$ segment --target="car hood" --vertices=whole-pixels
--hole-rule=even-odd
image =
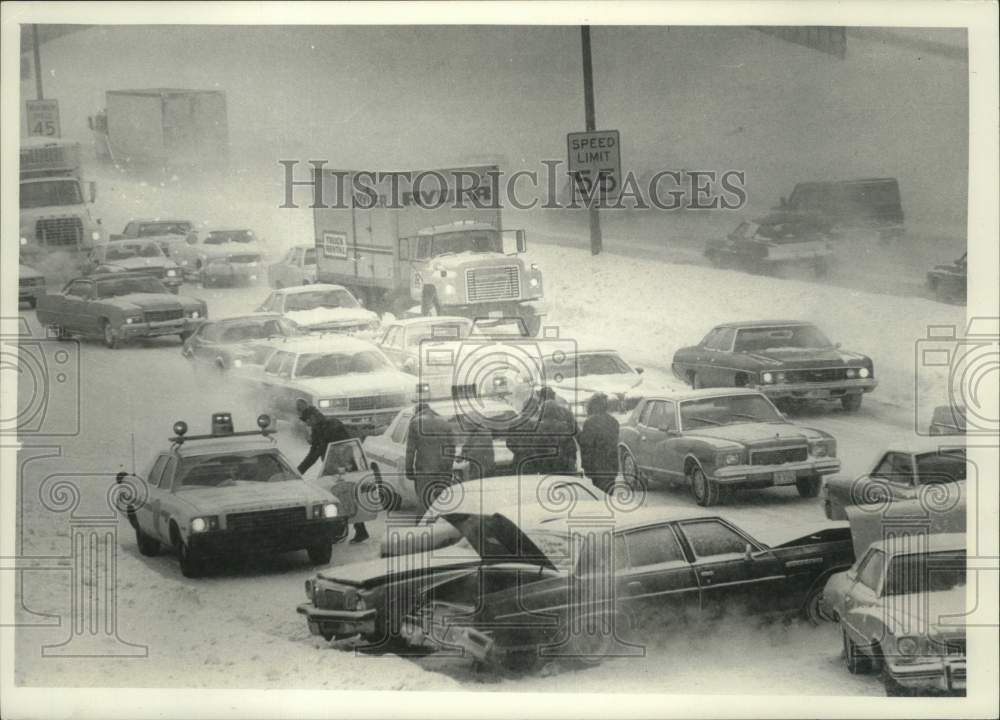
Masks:
[[[365,324],[378,320],[378,316],[374,312],[361,308],[315,308],[310,310],[289,311],[285,313],[285,317],[303,327],[311,329],[342,326],[346,327]]]
[[[577,402],[580,395],[587,397],[599,392],[610,396],[627,394],[631,390],[639,386],[642,382],[642,378],[639,374],[625,373],[611,374],[579,376],[572,382],[551,385],[554,391],[572,403]]]
[[[145,310],[169,310],[188,307],[192,308],[201,307],[201,302],[169,294],[151,293],[133,293],[119,296],[105,300],[109,303],[125,309],[134,308]]]
[[[330,502],[335,500],[330,494],[322,489],[300,479],[264,483],[252,482],[239,483],[226,487],[195,487],[179,490],[176,494],[199,512],[211,513],[234,512]]]
[[[341,376],[325,378],[299,378],[294,381],[296,385],[309,391],[319,398],[352,397],[390,393],[411,393],[416,390],[414,377],[396,370],[385,370],[371,373],[352,373]]]
[[[756,352],[738,353],[766,365],[789,368],[828,367],[837,367],[853,365],[857,365],[869,359],[864,355],[833,348],[773,348]]]
[[[429,574],[436,570],[456,569],[477,565],[483,562],[472,548],[452,545],[445,551],[434,551],[405,555],[401,558],[379,558],[350,564],[322,571],[317,575],[322,579],[341,584],[362,587],[383,584],[391,577],[397,580],[408,574]]]
[[[885,597],[885,604],[893,633],[898,636],[905,635],[921,634],[921,629],[926,628],[926,636],[932,639],[944,640],[965,638],[964,618],[968,612],[966,590],[966,586],[959,586],[950,590],[890,596]]]
[[[44,277],[43,274],[31,267],[20,263],[19,268],[19,278],[29,279],[30,278],[39,278]]]
[[[440,516],[456,528],[484,561],[520,561],[556,570],[555,566],[549,557],[513,522],[500,512],[491,515],[472,513],[448,513]]]
[[[112,260],[106,261],[106,264],[113,265],[131,270],[139,270],[151,268],[177,268],[176,263],[169,259],[161,257],[155,258],[149,258],[134,257],[121,260]]]
[[[751,423],[747,422],[717,427],[710,427],[684,431],[684,436],[746,444],[796,441],[805,442],[809,439],[814,439],[820,436],[818,432],[809,428],[805,428],[788,423]]]
[[[491,252],[485,253],[463,252],[431,259],[429,263],[432,267],[438,267],[451,271],[459,271],[471,269],[478,267],[496,267],[514,265],[523,266],[522,261],[517,257]]]
[[[198,246],[200,253],[206,257],[213,258],[234,255],[253,254],[262,255],[262,250],[257,242],[249,243],[202,244]]]

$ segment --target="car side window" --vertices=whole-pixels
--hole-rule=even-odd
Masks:
[[[677,426],[673,402],[664,401],[655,401],[649,404],[652,406],[649,414],[647,426],[658,430],[665,431],[676,430]]]
[[[893,457],[894,453],[887,453],[883,457],[877,464],[874,470],[869,474],[873,477],[877,477],[883,479],[887,479],[893,473]]]
[[[170,457],[161,475],[159,485],[160,489],[167,490],[171,489],[173,477],[176,471],[177,461],[177,457]]]
[[[706,339],[705,348],[718,351],[728,351],[732,348],[735,332],[735,328],[719,328]]]
[[[858,571],[858,581],[873,591],[877,591],[878,586],[884,570],[885,556],[884,551],[873,549],[864,560]]]
[[[639,419],[639,423],[648,427],[651,427],[650,423],[651,417],[655,411],[657,403],[656,401],[651,401],[646,403],[641,412]]]
[[[718,520],[700,520],[682,523],[681,528],[697,558],[712,558],[728,555],[742,555],[748,542],[746,538]]]
[[[912,459],[910,455],[906,453],[894,453],[892,460],[892,473],[889,479],[897,484],[906,485],[912,485],[914,481],[914,471]]]
[[[71,284],[69,294],[82,299],[91,299],[93,296],[93,283],[86,281],[78,281]]]
[[[670,524],[628,532],[625,536],[629,563],[632,568],[637,568],[669,562],[686,560],[676,536]]]
[[[295,364],[296,356],[294,353],[283,353],[284,357],[281,361],[277,374],[283,378],[291,378],[293,368]]]
[[[263,371],[267,374],[275,375],[278,374],[281,365],[288,353],[278,351],[273,354],[267,362]]]
[[[411,415],[404,413],[399,417],[392,431],[391,438],[392,442],[398,444],[405,444],[407,438]]]
[[[155,461],[147,479],[147,484],[155,488],[159,486],[161,475],[169,457],[166,455],[160,455]]]
[[[393,330],[389,338],[389,346],[400,350],[404,345],[403,341],[405,333],[403,328],[396,326]]]

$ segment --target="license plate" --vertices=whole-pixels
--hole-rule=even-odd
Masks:
[[[806,397],[812,399],[828,399],[830,396],[830,390],[810,390],[806,392]]]
[[[794,484],[796,480],[796,472],[791,470],[775,471],[773,481],[775,485],[783,485]]]

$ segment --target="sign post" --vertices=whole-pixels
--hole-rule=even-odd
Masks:
[[[58,101],[54,99],[47,99],[43,100],[27,100],[27,128],[29,136],[51,137],[56,138],[61,137],[61,131]]]

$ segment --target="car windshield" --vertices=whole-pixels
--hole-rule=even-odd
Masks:
[[[146,237],[162,235],[187,235],[192,229],[191,223],[187,222],[178,222],[166,222],[146,223],[140,224],[137,233],[139,237]]]
[[[305,265],[317,265],[317,254],[315,248],[308,248],[305,252],[304,259],[303,261]]]
[[[27,209],[41,207],[82,204],[83,200],[79,184],[75,179],[62,179],[56,180],[29,182],[20,184],[20,209]]]
[[[219,338],[219,342],[226,344],[238,343],[271,337],[290,336],[303,334],[296,325],[282,318],[262,318],[260,319],[234,321],[221,323],[221,330]]]
[[[113,260],[123,260],[137,257],[148,258],[162,258],[163,254],[159,246],[153,242],[138,244],[109,245],[106,250],[105,259],[110,261]]]
[[[529,334],[523,320],[517,317],[506,317],[502,318],[478,318],[474,321],[469,334],[473,336],[496,337],[528,337]]]
[[[918,479],[920,484],[929,484],[945,482],[953,482],[965,480],[967,464],[964,450],[942,450],[944,451],[918,454],[916,458]]]
[[[500,235],[494,230],[479,230],[477,231],[460,231],[437,234],[432,237],[431,250],[430,254],[434,257],[446,254],[452,254],[464,252],[481,253],[501,253],[503,249]]]
[[[826,349],[834,346],[817,327],[808,324],[783,326],[743,328],[738,331],[734,348],[735,352],[746,352],[751,353],[769,350],[790,349]]]
[[[544,530],[533,529],[525,533],[528,537],[551,562],[558,569],[564,571],[571,570],[580,554],[579,550],[583,541],[583,536],[577,533],[569,534]]]
[[[129,277],[117,279],[102,280],[97,283],[97,293],[99,298],[108,298],[136,293],[169,294],[167,289],[158,279],[147,277]]]
[[[415,346],[425,340],[438,340],[442,341],[463,339],[468,336],[471,323],[450,322],[431,325],[420,325],[412,327],[407,331],[406,342],[407,346]]]
[[[964,551],[945,551],[947,552],[915,553],[896,556],[891,559],[888,567],[884,592],[886,596],[945,591],[966,585],[966,555]]]
[[[546,378],[552,378],[559,383],[558,376],[567,379],[582,376],[618,374],[624,374],[632,372],[628,365],[616,353],[583,353],[575,356],[547,357],[544,363]]]
[[[286,295],[285,312],[296,311],[305,311],[320,308],[359,308],[358,302],[347,290],[341,289],[317,290]]]
[[[216,245],[230,243],[250,243],[256,241],[253,232],[249,230],[234,230],[230,231],[211,231],[205,238],[203,243]]]
[[[390,366],[387,360],[376,351],[366,350],[355,353],[307,353],[299,356],[296,366],[295,378],[304,378],[338,377],[354,373],[368,373],[386,369]]]
[[[785,422],[769,400],[761,395],[749,394],[745,395],[722,396],[683,401],[680,405],[681,423],[682,430],[692,430],[707,427],[728,425],[752,422]]]
[[[218,487],[255,483],[278,482],[299,477],[276,450],[261,450],[215,456],[191,457],[182,459],[178,472],[179,488]]]

